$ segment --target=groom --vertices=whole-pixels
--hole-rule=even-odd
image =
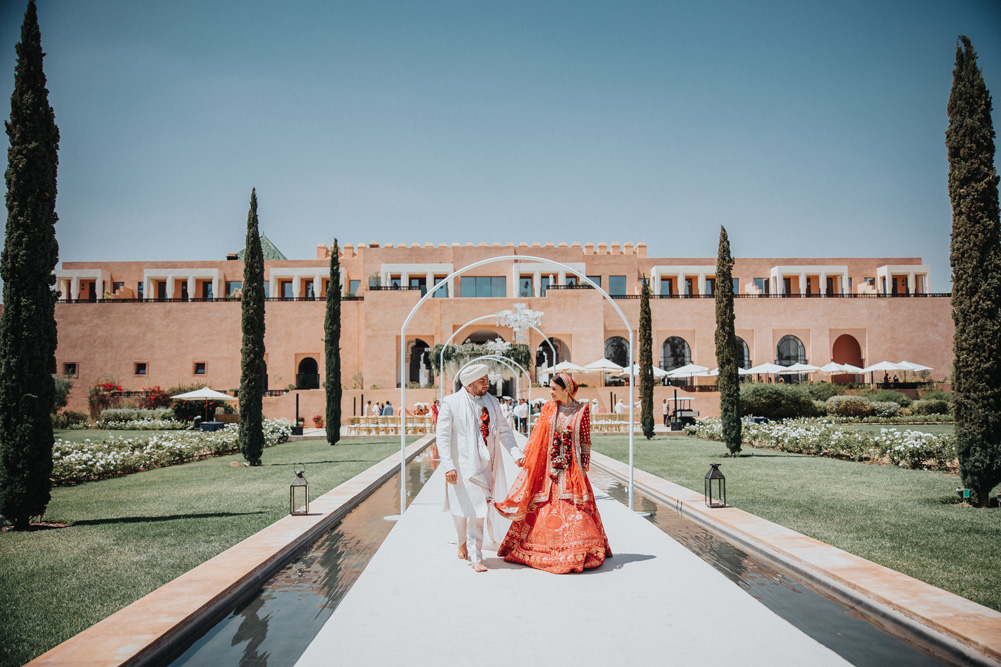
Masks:
[[[464,369],[459,378],[462,388],[444,398],[439,411],[436,432],[436,442],[447,484],[443,511],[451,511],[457,533],[459,559],[470,559],[473,571],[482,572],[488,570],[482,561],[484,521],[493,509],[491,504],[494,497],[504,498],[508,490],[498,444],[506,448],[521,466],[524,456],[516,443],[512,430],[504,417],[498,400],[489,393],[488,366],[475,363]]]

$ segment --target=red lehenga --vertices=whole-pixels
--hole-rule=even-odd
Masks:
[[[498,551],[505,560],[558,574],[598,567],[612,554],[596,505],[592,488],[586,475],[590,456],[590,422],[589,409],[586,403],[577,403],[572,411],[560,410],[556,401],[550,401],[544,406],[525,450],[525,462],[506,500],[495,504],[498,510],[513,522]]]

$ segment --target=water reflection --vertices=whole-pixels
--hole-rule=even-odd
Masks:
[[[764,562],[753,557],[681,515],[672,508],[635,491],[633,508],[648,514],[648,520],[720,572],[769,609],[852,664],[861,667],[920,667],[944,664],[876,627],[860,617],[856,611],[824,596]],[[594,486],[620,502],[628,503],[628,489],[610,476],[592,467],[589,477]]]
[[[399,478],[397,474],[348,514],[325,535],[276,574],[257,592],[208,631],[170,665],[238,665],[252,667],[281,667],[294,665],[362,572],[393,526],[384,517],[399,512]],[[407,469],[408,502],[413,499],[431,476],[438,463],[427,448]]]

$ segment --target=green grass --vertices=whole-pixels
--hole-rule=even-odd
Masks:
[[[70,527],[0,535],[0,616],[3,620],[3,639],[0,643],[0,665],[21,665],[288,514],[289,486],[294,476],[291,464],[304,462],[313,499],[399,450],[399,438],[348,438],[331,447],[323,439],[292,442],[265,449],[262,468],[230,467],[230,461],[242,461],[241,455],[228,455],[106,480],[54,488],[44,521],[68,523]]]
[[[739,459],[724,458],[724,444],[681,436],[658,436],[649,441],[635,438],[635,464],[638,468],[701,493],[710,462],[719,463],[725,476],[728,504],[992,608],[1001,612],[1001,508],[977,509],[959,504],[955,490],[960,484],[959,477],[944,472],[912,470],[897,467],[870,465],[745,447]],[[625,463],[629,460],[627,436],[593,436],[594,449]]]

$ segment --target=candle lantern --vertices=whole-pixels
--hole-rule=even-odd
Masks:
[[[293,468],[296,476],[290,486],[290,515],[307,515],[309,510],[308,491],[308,483],[304,476],[304,465],[298,462]]]
[[[713,463],[710,469],[705,476],[705,502],[708,507],[715,508],[726,507],[725,475],[718,469],[721,464]]]

